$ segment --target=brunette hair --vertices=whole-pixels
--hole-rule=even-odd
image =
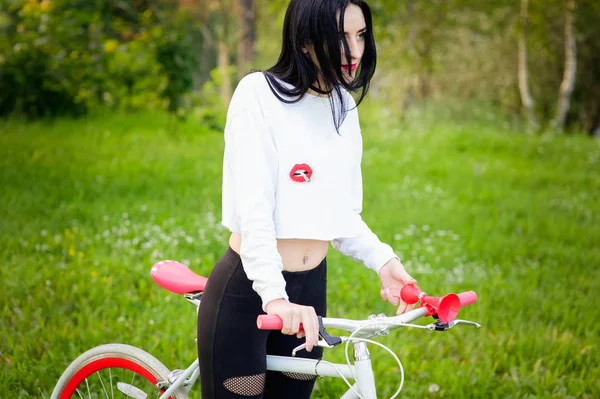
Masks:
[[[371,79],[376,69],[376,48],[373,32],[371,9],[364,0],[291,0],[284,19],[282,48],[278,60],[274,66],[263,72],[272,91],[279,100],[286,103],[297,103],[304,97],[310,88],[322,94],[330,94],[329,98],[335,127],[337,131],[346,117],[348,99],[344,97],[343,89],[360,94],[356,104],[360,104],[368,91]],[[348,44],[344,32],[344,16],[349,3],[360,7],[363,13],[367,29],[364,35],[365,47],[361,62],[353,81],[346,82],[342,73],[341,45],[344,49],[345,64],[350,66],[351,58]],[[312,43],[319,68],[312,61],[303,50]],[[318,72],[325,88],[312,86],[319,81]],[[282,84],[281,80],[293,87]]]

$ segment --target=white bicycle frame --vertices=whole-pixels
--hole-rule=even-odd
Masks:
[[[377,395],[369,351],[365,342],[353,342],[354,356],[354,365],[340,364],[331,363],[326,361],[292,357],[267,355],[267,370],[296,373],[327,377],[352,379],[356,382],[340,399],[375,399]],[[381,317],[360,321],[336,318],[322,318],[324,328],[342,329],[352,333],[359,330],[353,337],[364,338],[386,334],[391,331],[426,315],[427,311],[423,306],[401,315],[392,317]],[[169,380],[158,383],[159,388],[169,386],[159,399],[167,399],[173,392],[183,387],[185,391],[189,392],[199,376],[199,367],[197,359],[184,371],[178,370],[171,373]],[[199,296],[185,295],[186,299],[197,306],[200,304]]]

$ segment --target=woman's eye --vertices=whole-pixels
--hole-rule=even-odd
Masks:
[[[360,40],[364,40],[365,36],[365,35],[364,31],[362,34],[361,32],[358,36],[358,37]]]

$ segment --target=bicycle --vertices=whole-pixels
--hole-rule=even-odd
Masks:
[[[342,378],[350,388],[340,399],[376,399],[375,381],[367,344],[374,344],[387,350],[398,363],[401,377],[399,387],[392,398],[399,394],[404,384],[404,372],[400,360],[389,348],[368,338],[386,335],[391,331],[401,327],[421,328],[432,331],[446,331],[459,324],[470,325],[480,328],[480,324],[470,321],[456,319],[460,308],[473,303],[477,300],[477,295],[472,291],[459,294],[449,294],[443,297],[430,297],[416,286],[411,284],[405,286],[400,293],[403,300],[410,304],[420,303],[418,307],[399,316],[371,315],[367,320],[355,320],[319,317],[320,329],[319,347],[332,348],[345,342],[347,364],[336,364],[323,360],[316,360],[293,357],[297,352],[303,349],[304,344],[293,350],[292,357],[267,355],[267,370],[305,374],[321,377]],[[150,392],[156,398],[185,399],[200,375],[197,359],[184,370],[178,369],[171,371],[152,355],[136,347],[122,344],[108,344],[92,348],[75,359],[62,374],[51,395],[51,399],[83,398],[86,393],[91,398],[101,397],[114,398],[115,391],[132,399],[147,399]],[[161,261],[152,266],[151,275],[160,286],[174,293],[183,295],[192,305],[199,306],[207,279],[194,273],[186,265],[173,261]],[[273,330],[282,328],[281,320],[276,316],[260,315],[257,320],[257,328]],[[336,337],[328,334],[326,328],[342,329],[351,333],[349,337]],[[426,316],[432,316],[436,321],[427,325],[415,325],[410,322]],[[354,365],[349,361],[348,348],[351,343],[354,350]],[[354,384],[349,383],[349,379],[355,380]]]

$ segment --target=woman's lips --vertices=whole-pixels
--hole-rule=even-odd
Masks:
[[[352,71],[352,72],[356,70],[358,64],[352,64],[350,65],[344,65],[343,68],[348,70],[349,72]]]

